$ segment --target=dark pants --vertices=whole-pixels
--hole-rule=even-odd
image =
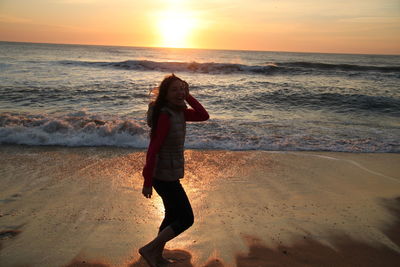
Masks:
[[[153,186],[162,199],[164,205],[165,211],[165,216],[159,228],[160,233],[165,227],[170,226],[173,230],[176,235],[178,235],[187,229],[193,224],[194,220],[193,212],[188,198],[179,180],[175,181],[162,181],[155,179],[153,181]]]

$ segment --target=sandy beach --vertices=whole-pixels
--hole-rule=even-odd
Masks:
[[[165,255],[177,261],[172,266],[395,266],[400,260],[400,154],[368,153],[238,151],[199,150],[186,150],[186,174],[182,182],[191,201],[195,215],[195,225],[167,245]],[[163,215],[162,201],[155,193],[150,201],[141,195],[142,178],[141,171],[144,163],[145,151],[110,147],[88,147],[84,148],[11,146],[0,146],[0,266],[147,266],[137,252],[138,248],[149,241],[157,231]]]

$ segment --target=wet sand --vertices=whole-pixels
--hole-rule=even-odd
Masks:
[[[175,259],[175,266],[394,266],[400,261],[400,154],[370,154],[313,152],[209,151],[187,150],[186,155],[186,175],[182,182],[191,201],[195,215],[195,225],[167,245],[165,255]],[[153,237],[163,216],[162,202],[156,194],[149,200],[141,196],[142,174],[145,152],[131,149],[98,147],[88,148],[0,146],[0,266],[147,266],[136,250]]]

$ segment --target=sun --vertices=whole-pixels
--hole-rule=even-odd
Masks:
[[[186,12],[182,10],[169,10],[164,12],[159,15],[158,24],[158,29],[161,37],[160,43],[162,47],[184,48],[190,46],[189,41],[189,37],[195,25],[195,19]]]

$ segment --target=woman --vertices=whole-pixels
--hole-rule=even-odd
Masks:
[[[152,187],[161,196],[165,209],[165,216],[159,228],[159,232],[156,238],[141,248],[138,251],[151,267],[164,265],[170,262],[162,257],[162,253],[166,243],[190,227],[193,223],[194,219],[192,209],[189,201],[179,179],[184,177],[184,144],[186,129],[186,121],[204,121],[208,119],[209,115],[202,105],[189,93],[189,87],[187,83],[173,74],[164,78],[158,89],[158,94],[156,100],[149,105],[148,115],[148,123],[151,128],[151,138],[147,153],[145,166],[143,170],[144,181],[142,193],[146,198],[150,198],[152,194]],[[185,101],[189,104],[193,108],[187,108]]]

